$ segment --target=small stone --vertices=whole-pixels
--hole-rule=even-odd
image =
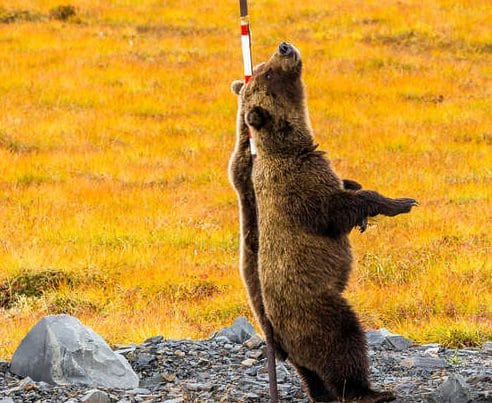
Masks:
[[[159,335],[157,336],[156,336],[146,339],[143,344],[155,344],[159,343],[164,339],[163,336]]]
[[[210,391],[213,389],[213,385],[210,383],[190,383],[186,384],[186,389],[190,391]]]
[[[9,367],[10,363],[8,361],[0,360],[0,372],[5,372]]]
[[[248,399],[258,399],[261,397],[257,394],[252,392],[249,392],[244,396]]]
[[[438,369],[446,367],[446,362],[442,359],[438,358],[424,357],[411,357],[405,359],[401,361],[401,366],[408,368],[414,368],[416,367],[428,369]]]
[[[225,344],[229,343],[229,339],[227,337],[219,335],[217,335],[214,337],[214,341],[221,344]]]
[[[171,372],[169,372],[165,374],[164,373],[163,378],[168,382],[174,382],[176,379],[176,374]]]
[[[90,390],[81,398],[81,402],[88,403],[109,403],[110,399],[107,393],[104,392],[97,389],[92,389],[94,390]]]
[[[492,375],[488,375],[483,373],[479,373],[467,379],[467,383],[470,384],[475,385],[483,383],[484,384],[491,384],[492,386]]]
[[[233,347],[233,345],[229,343],[225,343],[227,344],[224,344],[224,349],[231,350]]]
[[[1,399],[0,398],[0,403],[14,403],[14,400],[12,398],[8,397],[5,398]]]
[[[141,387],[150,388],[154,388],[164,382],[164,377],[160,374],[155,374],[151,376],[150,377],[141,379],[140,385]]]
[[[143,354],[138,355],[136,362],[137,365],[143,367],[148,366],[152,361],[156,359],[156,358],[154,355],[146,353],[141,353]]]
[[[492,355],[492,341],[488,341],[483,344],[482,350],[487,353]]]
[[[256,376],[258,372],[258,369],[256,367],[252,366],[253,367],[248,368],[245,372],[247,375],[252,376]]]
[[[131,346],[129,347],[119,348],[113,351],[116,353],[122,355],[127,354],[136,350],[136,346]]]
[[[184,401],[183,398],[175,398],[173,399],[168,399],[163,401],[163,403],[182,403]]]
[[[254,327],[249,323],[247,319],[243,317],[239,317],[239,318],[235,320],[233,324],[229,327],[224,328],[217,333],[215,337],[226,337],[230,342],[234,343],[241,344],[256,334]]]
[[[256,350],[254,351],[248,351],[247,353],[247,357],[249,358],[260,359],[264,357],[264,354],[262,350]]]
[[[398,335],[388,335],[390,336],[386,336],[384,341],[383,342],[383,346],[397,351],[401,351],[406,349],[412,346],[413,342],[408,339],[402,336]]]
[[[241,364],[242,365],[246,367],[250,367],[254,365],[256,363],[256,359],[250,358],[249,358],[242,361]]]
[[[260,347],[263,343],[263,339],[257,334],[254,335],[246,341],[245,340],[244,344],[248,349],[256,349]]]
[[[427,356],[432,357],[437,359],[440,348],[439,346],[437,347],[431,347],[426,349],[423,354],[425,356]]]
[[[128,393],[133,394],[135,394],[146,395],[151,393],[150,389],[142,388],[138,387],[140,388],[135,388],[129,391]]]
[[[28,376],[27,376],[18,383],[18,386],[22,387],[27,390],[26,387],[29,387],[27,386],[31,385],[35,384],[33,380]]]
[[[384,336],[382,335],[380,331],[376,330],[368,330],[370,331],[366,331],[366,336],[367,342],[370,347],[377,347],[375,348],[381,347],[382,344],[384,340]]]
[[[180,350],[176,350],[175,352],[174,350],[174,355],[176,355],[178,357],[182,358],[186,356],[186,353],[184,351]]]

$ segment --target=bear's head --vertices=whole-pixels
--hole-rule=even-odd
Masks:
[[[308,115],[305,102],[305,91],[301,76],[302,72],[302,63],[300,52],[290,44],[282,42],[269,60],[256,66],[250,81],[245,86],[243,81],[234,81],[231,86],[232,91],[239,95],[246,121],[258,146],[258,151],[273,154],[297,154],[307,148],[312,148],[312,138]]]

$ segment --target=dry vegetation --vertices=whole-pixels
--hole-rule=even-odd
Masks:
[[[43,314],[65,312],[75,314],[112,342],[139,341],[151,335],[204,337],[240,314],[250,315],[238,271],[238,233],[236,199],[227,181],[227,162],[233,145],[236,101],[229,91],[229,82],[242,74],[236,2],[157,1],[151,0],[80,0],[65,4],[50,0],[0,0],[0,357],[8,358],[29,327]],[[303,51],[311,117],[318,141],[328,152],[339,174],[392,196],[415,196],[422,204],[411,215],[373,220],[367,233],[351,235],[358,260],[347,295],[369,328],[384,326],[420,341],[434,340],[453,346],[476,344],[492,336],[491,192],[492,142],[492,12],[489,0],[273,1],[251,1],[255,61],[265,59],[282,39],[292,41]]]

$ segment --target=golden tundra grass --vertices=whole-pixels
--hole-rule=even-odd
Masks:
[[[251,316],[238,272],[238,222],[236,200],[227,178],[227,162],[233,146],[236,102],[229,90],[230,80],[242,77],[237,1],[72,0],[78,14],[64,21],[48,17],[58,0],[0,0],[0,27],[0,294],[0,357],[8,358],[28,329],[44,314],[70,312],[114,343],[138,342],[157,333],[170,337],[205,337],[239,315]],[[351,236],[357,259],[347,296],[368,328],[386,327],[420,342],[437,341],[450,346],[475,345],[492,338],[491,192],[492,176],[492,53],[491,8],[489,0],[267,1],[250,1],[255,62],[267,58],[282,39],[294,42],[303,52],[311,118],[320,147],[327,151],[338,173],[391,196],[415,196],[422,204],[409,215],[373,220],[368,232]]]

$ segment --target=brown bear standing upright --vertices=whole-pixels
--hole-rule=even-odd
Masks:
[[[257,143],[258,154],[252,176],[258,214],[258,266],[263,308],[273,327],[276,340],[296,367],[312,400],[319,401],[359,399],[366,402],[380,402],[394,400],[391,392],[378,392],[371,389],[365,336],[357,317],[342,295],[351,269],[352,258],[350,245],[347,235],[354,226],[363,226],[367,217],[381,214],[391,216],[409,212],[416,203],[414,199],[390,199],[370,190],[345,190],[341,181],[333,171],[323,152],[316,151],[306,106],[304,86],[301,79],[302,63],[299,52],[291,45],[283,42],[270,60],[257,67],[251,81],[241,89],[240,107]]]
[[[253,163],[253,157],[250,150],[249,131],[244,119],[244,112],[241,98],[239,96],[236,126],[236,143],[229,162],[229,177],[238,197],[240,222],[240,272],[247,291],[250,305],[255,316],[265,335],[267,331],[267,319],[265,312],[258,271],[258,231],[256,201],[252,179]],[[354,180],[344,179],[343,184],[345,189],[357,190],[361,188],[360,184]],[[238,96],[243,85],[243,81],[234,81],[231,86],[233,92]],[[282,360],[286,360],[286,354],[277,343],[275,347],[277,357]],[[365,230],[367,221],[363,220],[360,226],[361,231]]]

